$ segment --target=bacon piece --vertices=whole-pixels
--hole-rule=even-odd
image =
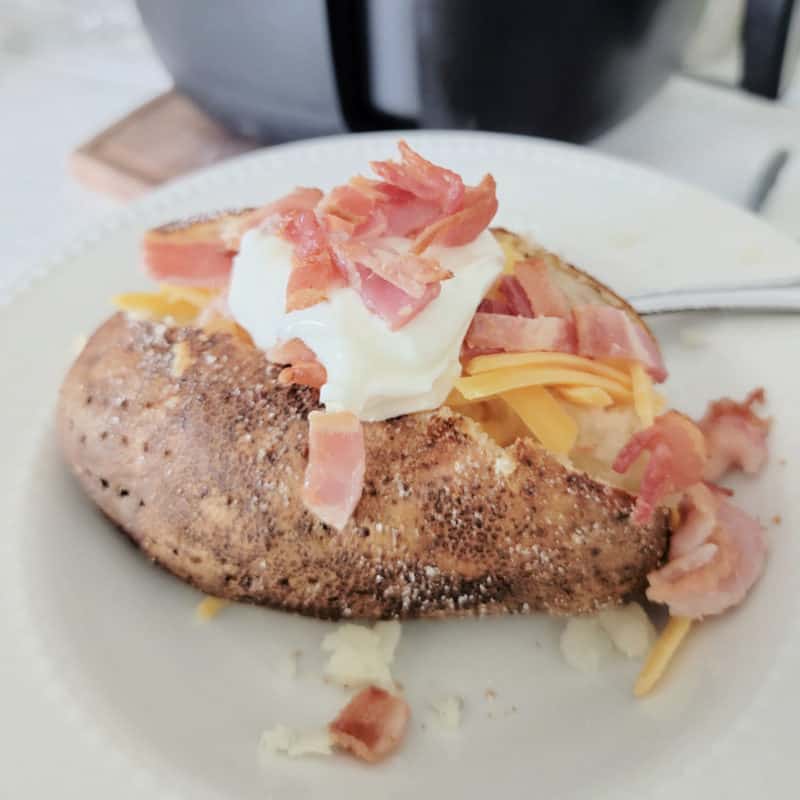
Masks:
[[[236,212],[226,212],[212,217],[197,217],[184,221],[172,223],[147,231],[142,240],[142,254],[144,267],[150,277],[160,282],[186,286],[198,286],[210,288],[225,287],[229,278],[234,252],[224,243],[222,233],[225,225],[239,216]]]
[[[330,290],[346,286],[346,281],[334,262],[329,245],[327,234],[313,211],[290,211],[281,217],[277,229],[278,234],[293,244],[293,263],[286,290],[286,312],[298,310],[312,306],[328,298]]]
[[[540,317],[536,319],[491,313],[478,312],[475,315],[465,340],[466,347],[471,350],[500,349],[507,352],[552,351],[574,353],[575,349],[574,335],[570,322],[560,318]]]
[[[417,235],[410,251],[419,255],[432,244],[449,247],[466,245],[475,239],[487,228],[497,211],[498,205],[495,179],[487,173],[478,186],[466,188],[462,209],[431,224]]]
[[[416,299],[421,298],[429,285],[453,277],[453,272],[442,268],[436,260],[410,254],[400,253],[386,245],[370,244],[356,239],[332,245],[338,267],[346,274],[352,275],[356,264],[368,269]]]
[[[568,318],[570,314],[570,305],[564,292],[557,286],[545,261],[542,257],[532,257],[516,263],[514,268],[516,277],[525,293],[534,316],[543,316]]]
[[[668,604],[672,615],[694,618],[720,613],[742,601],[763,570],[767,546],[764,528],[746,513],[701,483],[689,488],[683,502],[686,512],[685,521],[673,535],[669,562],[662,568],[648,575],[649,587],[646,594],[651,601]]]
[[[327,374],[325,368],[317,359],[315,353],[298,338],[294,338],[284,342],[280,342],[267,351],[267,358],[275,363],[291,365],[279,372],[278,382],[285,385],[292,384],[300,384],[320,389],[327,381]]]
[[[509,305],[504,299],[494,298],[484,298],[480,303],[476,312],[513,315],[513,313]]]
[[[303,500],[306,508],[323,522],[339,530],[345,527],[358,503],[362,493],[365,468],[365,450],[362,426],[357,417],[349,412],[328,412],[312,411],[309,415],[309,457],[303,488]]]
[[[222,238],[228,249],[232,251],[238,251],[243,235],[248,231],[262,225],[270,225],[289,212],[306,210],[311,211],[318,205],[323,196],[322,190],[314,187],[298,187],[287,195],[241,215],[226,220],[221,227]]]
[[[293,338],[288,340],[279,342],[269,349],[266,353],[267,358],[271,361],[277,364],[291,364],[297,362],[307,362],[316,360],[316,355],[300,338]]]
[[[631,360],[640,362],[657,383],[666,379],[667,374],[658,345],[643,325],[639,324],[624,311],[610,306],[592,304],[575,306],[572,310],[577,332],[577,350],[579,355],[594,358],[605,358]]]
[[[313,209],[322,197],[322,191],[314,188],[298,188],[288,195],[262,207],[241,212],[224,212],[212,217],[197,217],[150,230],[143,236],[143,261],[147,273],[157,281],[180,285],[199,286],[211,288],[225,287],[229,279],[233,258],[239,248],[241,238],[246,231],[263,223],[269,219],[294,210]]]
[[[410,716],[410,708],[403,699],[375,686],[369,686],[355,695],[329,726],[330,732],[335,745],[351,752],[359,758],[372,763],[382,760],[397,748],[404,737]]]
[[[500,278],[498,288],[500,293],[505,300],[508,309],[507,313],[517,316],[529,317],[533,317],[534,313],[528,298],[520,282],[516,277],[509,275],[505,275]]]
[[[461,209],[465,198],[465,188],[461,177],[454,172],[429,162],[413,150],[404,140],[399,140],[398,147],[401,157],[400,163],[391,160],[370,162],[373,171],[389,184],[404,190],[421,199],[432,202],[446,215]]]
[[[422,296],[415,298],[370,270],[356,264],[356,279],[350,283],[361,297],[366,307],[385,321],[391,330],[397,330],[407,324],[438,296],[441,290],[440,282],[428,284]]]
[[[739,469],[749,474],[755,474],[764,466],[767,456],[766,440],[771,421],[755,414],[752,406],[765,402],[765,393],[763,387],[750,392],[741,404],[727,397],[710,403],[704,416],[698,423],[706,438],[709,454],[705,477],[708,481],[716,481],[731,469]]]
[[[716,519],[719,502],[715,491],[703,483],[698,483],[689,488],[682,499],[680,507],[682,521],[677,530],[672,533],[670,540],[669,559],[673,561],[687,555],[695,550],[708,540],[717,523]]]
[[[349,234],[361,238],[375,238],[381,236],[409,236],[419,231],[443,215],[438,203],[418,197],[411,192],[383,181],[375,181],[356,175],[348,184],[336,187],[326,196],[321,205],[321,211],[330,217],[330,225],[337,229],[344,229],[349,226]]]
[[[318,389],[322,388],[327,381],[327,373],[324,366],[315,360],[307,362],[297,362],[283,369],[278,376],[278,383],[285,385],[298,384],[307,386]]]
[[[652,519],[658,503],[671,493],[681,491],[702,480],[707,458],[705,440],[701,431],[689,418],[675,411],[669,411],[657,418],[652,426],[635,434],[619,453],[612,466],[617,473],[625,473],[642,452],[648,451],[650,455],[642,480],[633,517],[634,522],[641,525],[646,524]]]

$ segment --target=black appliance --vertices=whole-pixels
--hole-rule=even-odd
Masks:
[[[421,127],[475,129],[523,133],[574,141],[587,139],[615,123],[646,100],[675,69],[688,36],[698,20],[706,0],[275,0],[137,0],[141,16],[159,55],[180,89],[237,132],[272,142],[340,132]],[[776,96],[793,0],[749,0],[743,37],[745,45],[743,87],[767,96]]]

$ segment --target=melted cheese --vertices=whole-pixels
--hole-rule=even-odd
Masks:
[[[547,389],[541,386],[530,386],[503,393],[502,397],[538,439],[542,445],[553,452],[566,455],[572,448],[577,438],[577,423],[561,406]]]

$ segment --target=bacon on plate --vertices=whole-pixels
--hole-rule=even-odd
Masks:
[[[358,417],[349,412],[330,412],[312,411],[309,415],[309,452],[303,490],[303,500],[307,509],[325,523],[341,531],[345,527],[361,497],[365,470],[365,447],[362,427]]]
[[[495,313],[507,313],[516,316],[533,317],[534,313],[527,295],[518,278],[512,275],[503,275],[499,280],[497,286],[497,290],[504,300],[506,310]]]
[[[637,361],[641,363],[654,380],[660,382],[666,379],[667,373],[658,345],[646,329],[623,310],[604,305],[587,304],[575,306],[572,310],[577,332],[577,351],[579,355],[591,358],[604,358]]]
[[[509,352],[548,351],[575,353],[574,333],[570,321],[559,318],[543,317],[531,318],[484,312],[479,311],[474,317],[465,340],[465,345],[468,350],[501,350]]]
[[[361,297],[367,308],[386,322],[391,330],[397,330],[407,324],[438,296],[441,290],[440,282],[427,284],[423,295],[417,299],[365,267],[356,264],[356,279],[350,283]]]
[[[521,261],[515,264],[515,274],[526,296],[535,316],[543,316],[568,318],[570,314],[570,305],[564,292],[557,286],[545,261],[542,257],[533,257]]]
[[[385,280],[418,300],[424,295],[428,286],[453,277],[453,273],[441,267],[437,260],[406,253],[401,253],[386,244],[370,243],[356,239],[352,239],[341,243],[332,245],[337,263],[345,274],[352,275],[356,264],[368,269]]]
[[[613,464],[613,469],[620,474],[626,472],[642,453],[648,452],[649,456],[638,494],[633,519],[638,524],[647,524],[652,518],[658,504],[670,494],[681,491],[702,480],[707,460],[706,444],[702,432],[688,417],[675,411],[669,411],[656,418],[652,426],[635,434],[619,453]]]
[[[382,689],[374,686],[369,686],[355,695],[329,726],[334,745],[351,752],[359,758],[372,763],[382,760],[396,749],[404,737],[410,717],[410,709],[405,700]]]
[[[668,604],[671,615],[697,618],[720,613],[741,602],[762,572],[767,548],[765,530],[756,520],[701,482],[688,489],[683,501],[684,521],[673,535],[668,564],[649,574],[647,596],[651,601]]]
[[[327,381],[327,374],[325,368],[317,359],[315,353],[298,338],[294,338],[283,342],[280,342],[267,351],[267,358],[275,363],[290,365],[281,371],[278,377],[279,384],[301,384],[320,389]]]
[[[464,204],[466,191],[461,177],[454,172],[428,161],[410,147],[404,140],[399,140],[398,147],[401,157],[400,163],[390,160],[370,162],[373,171],[389,184],[404,190],[419,198],[430,201],[438,206],[444,214],[450,214],[461,209]]]
[[[417,235],[411,249],[412,253],[421,254],[430,246],[435,245],[448,247],[463,246],[473,241],[487,228],[497,211],[498,205],[495,179],[488,173],[477,186],[467,188],[464,194],[463,205],[460,209],[432,223]]]
[[[286,196],[259,208],[242,211],[225,212],[209,217],[197,217],[181,222],[169,224],[147,231],[143,239],[143,263],[148,274],[157,281],[174,284],[217,288],[226,286],[229,279],[233,260],[245,232],[289,211],[314,209],[323,194],[316,188],[298,188]]]
[[[709,455],[705,476],[707,480],[716,481],[731,469],[739,469],[749,474],[755,474],[762,468],[767,458],[767,436],[771,420],[757,416],[752,407],[765,401],[764,388],[757,388],[740,403],[726,397],[710,403],[704,416],[698,423],[706,438]]]

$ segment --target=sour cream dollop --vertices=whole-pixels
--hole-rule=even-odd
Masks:
[[[424,253],[454,273],[452,278],[442,283],[440,294],[417,316],[399,330],[391,331],[385,322],[367,309],[354,288],[335,289],[327,301],[299,311],[285,312],[286,289],[292,264],[292,245],[277,236],[253,230],[244,235],[238,255],[234,259],[228,302],[235,321],[248,331],[257,346],[266,350],[279,342],[299,337],[314,352],[327,371],[327,383],[321,388],[321,400],[329,411],[349,411],[368,422],[440,407],[460,373],[459,351],[476,308],[503,268],[504,253],[489,230],[467,245],[458,247],[431,247]],[[399,251],[409,248],[410,240],[393,238],[386,242]]]

